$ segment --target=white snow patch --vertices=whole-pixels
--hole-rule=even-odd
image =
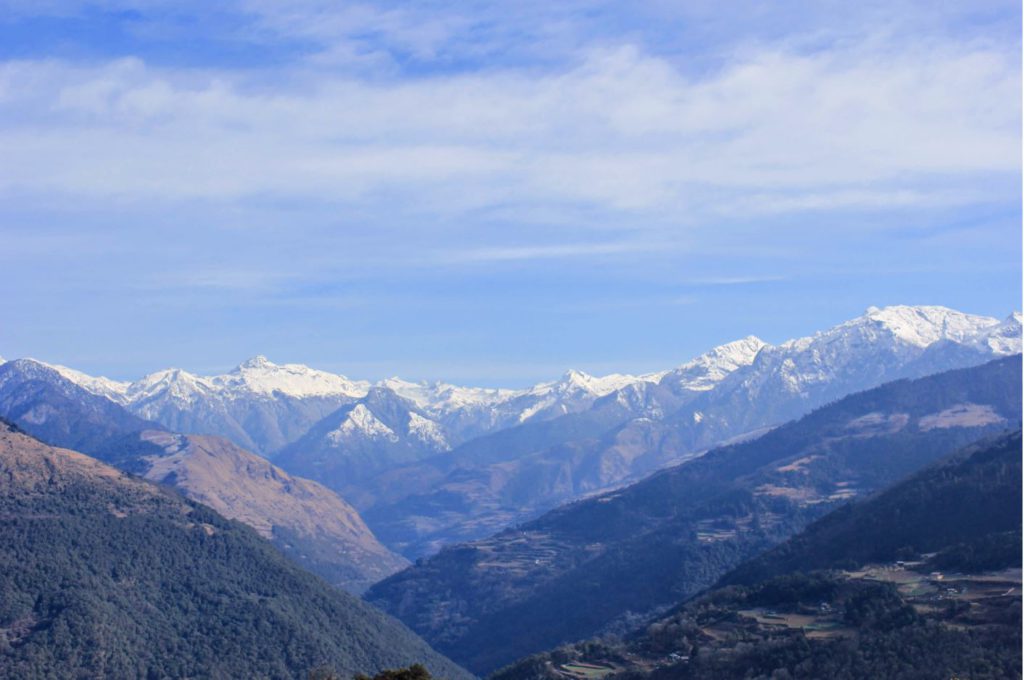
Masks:
[[[443,451],[450,450],[450,446],[440,426],[433,421],[423,417],[414,412],[409,412],[408,432],[410,436],[418,440],[429,447],[436,450]]]
[[[341,444],[354,435],[361,435],[373,439],[384,439],[391,442],[396,442],[400,439],[395,432],[381,421],[363,404],[357,404],[349,413],[339,427],[327,434],[328,441],[335,445]]]
[[[63,377],[92,393],[106,397],[116,402],[123,404],[127,402],[127,393],[131,383],[113,380],[102,376],[95,377],[65,366],[40,362],[59,373]]]
[[[663,379],[685,390],[692,391],[707,391],[713,388],[730,374],[740,368],[751,365],[758,354],[767,344],[755,336],[748,337],[719,346],[664,374]]]

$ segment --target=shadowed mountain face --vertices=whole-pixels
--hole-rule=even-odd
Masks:
[[[406,566],[407,562],[381,545],[356,511],[332,491],[312,481],[289,475],[263,458],[247,451],[220,437],[176,434],[159,431],[145,431],[121,440],[100,454],[101,458],[154,482],[174,487],[187,497],[210,507],[226,517],[240,521],[252,527],[300,564],[334,584],[356,593]]]
[[[422,662],[441,677],[463,678],[467,675],[402,626],[371,607],[296,567],[248,527],[226,520],[207,507],[186,500],[79,453],[51,447],[0,424],[0,544],[0,628],[5,632],[0,647],[0,665],[8,677],[302,677],[323,664],[347,675]]]
[[[355,510],[332,491],[314,482],[291,476],[262,458],[219,437],[172,434],[134,416],[106,398],[88,392],[50,368],[28,359],[0,365],[0,414],[42,440],[64,447],[82,446],[87,452],[126,470],[180,490],[185,496],[215,508],[227,517],[249,524],[298,562],[333,583],[357,593],[408,563],[379,544]]]
[[[42,440],[91,453],[102,447],[113,438],[145,429],[161,429],[160,426],[133,415],[107,398],[94,394],[66,379],[53,369],[31,359],[21,359],[0,364],[0,415]]]
[[[895,677],[903,667],[914,677],[1019,678],[1021,666],[1020,571],[1021,529],[1021,436],[1019,431],[962,450],[873,496],[831,512],[779,546],[731,571],[711,590],[620,639],[590,640],[522,660],[494,675],[495,680],[554,680],[580,663],[633,678],[747,678],[751,677],[836,678]]]
[[[375,586],[366,596],[407,623],[438,648],[476,672],[486,672],[527,654],[611,629],[622,629],[711,585],[730,568],[786,538],[836,506],[883,487],[973,440],[1019,424],[1021,401],[1021,360],[1019,356],[913,381],[900,381],[843,399],[754,440],[720,449],[621,490],[566,506],[519,527],[478,542],[448,548]]]

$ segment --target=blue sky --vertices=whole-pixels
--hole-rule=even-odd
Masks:
[[[0,355],[36,357],[126,379],[169,365],[213,373],[257,353],[365,378],[446,379],[475,384],[524,385],[576,368],[598,373],[665,369],[719,343],[754,333],[773,343],[832,325],[876,304],[939,304],[1000,317],[1021,306],[1021,59],[1019,2],[791,2],[334,3],[311,0],[207,3],[116,0],[89,2],[0,1],[0,281],[6,289]]]

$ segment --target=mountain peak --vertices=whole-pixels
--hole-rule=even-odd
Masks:
[[[563,374],[562,379],[563,382],[582,385],[593,379],[594,377],[582,371],[575,369],[569,369]]]
[[[1000,323],[996,318],[969,314],[938,305],[894,305],[880,308],[873,306],[868,308],[862,316],[853,319],[816,335],[823,336],[841,335],[851,331],[858,333],[873,333],[874,329],[886,331],[895,339],[907,345],[923,348],[941,340],[947,340],[962,343],[976,337],[986,329]],[[807,343],[811,338],[804,338],[790,343]]]
[[[710,390],[734,371],[753,363],[758,354],[768,344],[756,336],[752,335],[717,346],[673,370],[663,374],[662,381],[666,381],[675,389],[681,389],[688,392],[700,392]]]
[[[268,368],[276,367],[276,364],[272,363],[265,355],[256,355],[244,361],[238,366],[238,370]]]
[[[566,371],[556,383],[547,383],[539,385],[531,390],[535,393],[544,393],[551,390],[562,391],[568,390],[573,391],[579,390],[595,396],[602,396],[623,388],[633,383],[644,379],[634,376],[614,373],[602,376],[595,376],[576,369],[571,369]]]

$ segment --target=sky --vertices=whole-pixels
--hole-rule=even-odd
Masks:
[[[124,0],[0,0],[0,284],[4,288],[0,356],[30,356],[125,380],[172,365],[201,373],[218,373],[257,353],[369,380],[395,375],[482,385],[525,386],[575,368],[598,374],[664,370],[718,344],[753,334],[773,343],[812,333],[861,314],[869,305],[936,304],[1000,318],[1021,307],[1021,8],[1019,2],[646,1],[630,2],[391,2]]]

